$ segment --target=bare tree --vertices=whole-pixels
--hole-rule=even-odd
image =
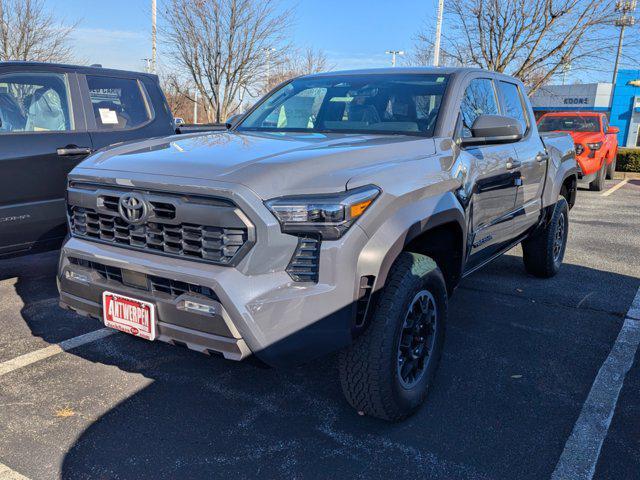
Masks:
[[[612,23],[615,2],[610,0],[451,0],[446,2],[445,11],[447,29],[443,37],[442,53],[453,63],[484,68],[513,75],[524,81],[533,93],[570,64],[576,65],[601,58],[611,51],[613,38],[605,33]],[[433,48],[428,32],[420,32],[417,37],[417,53],[427,57]]]
[[[322,72],[331,69],[328,65],[327,59],[325,53],[321,50],[315,50],[311,48],[307,48],[303,53],[296,52],[284,58],[275,68],[271,68],[269,77],[264,82],[263,93],[267,93],[281,83],[298,76]]]
[[[192,122],[194,98],[193,91],[189,91],[188,84],[176,75],[172,73],[170,74],[160,74],[160,83],[172,113],[174,117],[178,117],[182,118],[187,122]]]
[[[54,62],[68,61],[71,56],[71,49],[69,45],[69,37],[76,25],[63,27],[47,9],[43,0],[0,0],[0,61],[16,60],[31,61]]]
[[[247,96],[253,97],[260,93],[259,81],[267,68],[267,60],[277,64],[287,50],[284,36],[292,15],[289,10],[280,9],[278,0],[168,0],[164,18],[166,27],[163,33],[169,51],[179,70],[184,73],[197,89],[209,121],[219,123],[238,110]],[[266,52],[270,52],[268,60]]]

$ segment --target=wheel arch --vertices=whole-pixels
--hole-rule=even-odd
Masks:
[[[361,252],[358,263],[358,281],[362,282],[362,278],[366,276],[375,278],[364,312],[358,323],[364,326],[370,315],[370,305],[375,304],[375,298],[384,286],[392,266],[400,254],[405,251],[423,254],[432,258],[443,272],[449,294],[454,289],[461,277],[466,250],[466,215],[454,194],[450,193],[438,199],[430,199],[436,202],[437,208],[422,210],[434,212],[426,217],[416,220],[419,216],[415,215],[414,207],[407,213],[413,213],[412,219],[400,227],[399,220],[407,214],[393,217],[383,225],[370,239],[367,245]]]
[[[577,179],[576,175],[569,175],[564,178],[560,190],[560,195],[564,196],[567,201],[570,210],[575,204],[577,193]]]

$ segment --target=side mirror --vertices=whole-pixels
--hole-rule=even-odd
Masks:
[[[609,134],[616,134],[620,132],[620,130],[619,128],[614,126],[610,126],[607,131],[606,133]]]
[[[230,129],[234,127],[244,115],[244,114],[240,113],[239,114],[235,114],[228,118],[226,122],[225,123],[227,129]]]
[[[471,128],[472,133],[472,137],[461,139],[461,145],[466,146],[490,144],[511,143],[519,141],[523,136],[522,126],[518,120],[514,118],[500,115],[488,115],[484,114],[476,118]]]

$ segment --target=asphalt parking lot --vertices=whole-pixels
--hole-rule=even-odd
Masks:
[[[101,324],[58,309],[54,274],[58,255],[54,252],[0,262],[0,478],[101,478],[108,479],[151,478],[476,478],[533,479],[550,478],[564,461],[583,461],[596,435],[581,435],[581,428],[602,413],[590,407],[596,382],[599,394],[615,400],[612,419],[593,428],[605,439],[594,458],[595,479],[640,479],[640,356],[637,351],[618,397],[601,374],[640,287],[640,180],[631,180],[609,195],[581,190],[571,216],[570,238],[563,268],[555,279],[541,280],[525,275],[518,248],[464,281],[452,299],[444,356],[431,397],[415,417],[394,425],[358,415],[343,401],[333,357],[294,369],[278,370],[213,358],[160,343],[149,343],[118,332],[63,352],[3,372],[3,365],[17,358],[102,328]]]

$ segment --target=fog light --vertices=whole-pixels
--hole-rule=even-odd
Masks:
[[[185,310],[213,315],[217,313],[216,307],[187,300],[183,301],[183,306]]]
[[[84,283],[88,283],[90,282],[90,278],[87,274],[79,273],[75,272],[71,270],[66,270],[65,273],[65,277],[66,279],[80,282]]]

